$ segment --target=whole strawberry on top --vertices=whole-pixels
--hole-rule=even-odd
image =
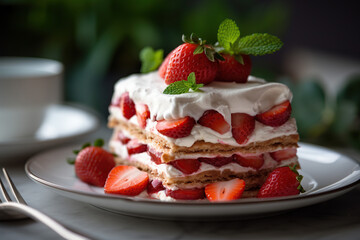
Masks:
[[[286,166],[277,168],[270,173],[267,178],[265,182],[260,189],[257,196],[259,198],[279,197],[284,196],[298,195],[301,192],[306,192],[301,185],[301,181],[303,176],[298,173],[295,166],[293,167]]]
[[[91,146],[90,143],[84,144],[80,150],[74,150],[73,153],[77,154],[76,159],[69,159],[68,162],[75,164],[75,172],[78,178],[83,181],[92,185],[103,187],[108,175],[111,170],[115,165],[114,155],[102,148],[104,141],[101,139],[99,139],[94,142],[94,146]]]
[[[249,55],[253,55],[255,56],[273,53],[281,48],[283,44],[280,39],[269,34],[263,34],[257,33],[243,37],[240,37],[240,30],[234,21],[226,18],[219,26],[217,37],[219,42],[215,44],[215,49],[222,55],[225,60],[219,62],[218,70],[217,74],[216,81],[234,82],[243,83],[247,82],[248,77],[251,72],[252,64]]]

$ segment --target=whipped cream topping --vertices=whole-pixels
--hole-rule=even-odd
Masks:
[[[252,116],[268,110],[275,105],[279,104],[287,100],[291,101],[292,94],[286,85],[278,83],[268,83],[261,79],[250,76],[247,83],[223,82],[215,81],[201,88],[202,92],[196,92],[173,95],[168,95],[162,93],[167,86],[159,76],[157,71],[146,74],[134,74],[119,80],[115,85],[115,91],[112,100],[114,104],[124,92],[128,92],[131,99],[136,103],[144,103],[148,105],[152,119],[157,120],[167,119],[166,120],[181,118],[187,116],[191,116],[197,121],[206,110],[213,109],[222,114],[228,123],[231,123],[231,113],[246,113]]]

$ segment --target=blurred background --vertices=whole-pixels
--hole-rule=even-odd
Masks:
[[[146,0],[129,1],[109,0],[104,1],[88,0],[0,0],[0,19],[1,25],[0,56],[19,56],[49,58],[61,61],[65,65],[64,101],[83,104],[97,110],[105,120],[115,82],[120,78],[140,71],[139,51],[147,45],[157,49],[163,48],[166,54],[181,43],[181,35],[195,32],[199,36],[211,42],[215,42],[217,29],[222,20],[230,18],[236,21],[243,35],[257,32],[274,34],[281,38],[285,44],[277,54],[260,57],[253,57],[253,69],[252,74],[270,81],[278,81],[287,84],[294,92],[293,107],[293,114],[297,119],[301,141],[330,146],[349,146],[360,149],[360,15],[355,1],[347,1],[340,3],[336,1],[274,1],[186,0],[180,1]]]

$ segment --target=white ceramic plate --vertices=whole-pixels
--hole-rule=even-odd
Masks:
[[[298,152],[300,164],[302,168],[301,173],[304,177],[302,184],[307,191],[299,196],[268,199],[242,199],[235,201],[219,203],[210,203],[206,201],[191,201],[165,202],[137,197],[125,197],[118,195],[104,194],[102,188],[94,187],[82,182],[75,177],[74,166],[66,163],[66,158],[73,155],[71,150],[75,148],[63,148],[42,153],[30,159],[25,166],[26,173],[33,180],[48,187],[58,193],[71,198],[91,204],[104,209],[128,215],[162,219],[203,220],[257,217],[280,213],[284,211],[314,204],[334,198],[350,190],[360,182],[360,165],[353,160],[332,150],[302,143]]]
[[[27,156],[47,148],[53,147],[58,145],[64,143],[84,137],[98,129],[100,121],[96,114],[82,107],[71,105],[53,105],[47,110],[44,122],[34,136],[26,138],[16,139],[11,139],[4,141],[0,141],[0,161],[10,157]]]

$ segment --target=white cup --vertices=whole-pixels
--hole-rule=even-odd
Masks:
[[[62,81],[63,67],[61,63],[53,60],[33,58],[13,57],[0,57],[0,141],[6,141],[24,138],[33,137],[43,122],[46,110],[50,105],[62,102]]]

